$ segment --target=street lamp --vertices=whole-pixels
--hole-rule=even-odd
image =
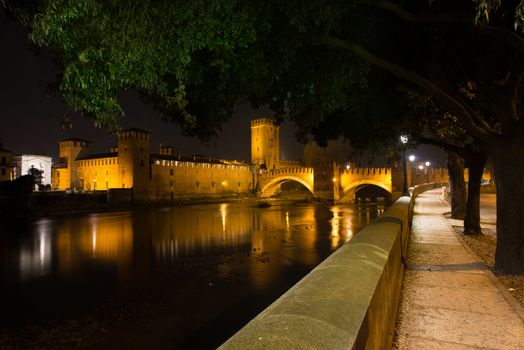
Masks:
[[[415,186],[414,185],[414,181],[413,166],[413,162],[414,162],[416,158],[413,154],[409,156],[410,165],[411,181],[411,187]]]
[[[426,169],[426,183],[429,183],[429,166],[431,165],[430,161],[426,161],[425,163]]]
[[[403,157],[403,190],[402,195],[404,196],[408,196],[410,195],[408,190],[407,183],[407,174],[406,153],[406,146],[408,142],[408,138],[407,135],[401,135],[400,138],[401,145]]]

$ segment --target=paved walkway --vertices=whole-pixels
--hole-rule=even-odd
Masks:
[[[397,326],[398,335],[395,346],[400,349],[524,349],[524,311],[506,291],[475,254],[461,244],[450,224],[442,214],[451,210],[440,199],[440,189],[422,193],[416,200],[411,237],[408,254],[408,263],[404,278],[402,295]]]

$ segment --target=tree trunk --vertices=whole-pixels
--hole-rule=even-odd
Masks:
[[[524,149],[523,140],[518,137],[514,137],[510,141],[502,142],[491,150],[494,162],[495,172],[495,181],[497,189],[497,243],[495,261],[495,268],[498,272],[506,274],[524,274]]]
[[[450,178],[451,184],[450,194],[451,198],[451,217],[455,219],[464,219],[466,212],[466,193],[464,177],[464,160],[456,153],[452,152],[448,152],[448,158],[447,162],[448,172]]]
[[[469,235],[481,234],[480,217],[480,191],[482,175],[486,161],[486,157],[483,153],[473,157],[469,161],[469,167],[468,190],[466,208],[466,214],[464,220],[464,234]]]

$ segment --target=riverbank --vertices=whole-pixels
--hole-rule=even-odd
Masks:
[[[249,205],[255,206],[261,203],[269,203],[277,201],[279,199],[262,199],[258,198],[254,195],[206,196],[183,196],[175,198],[173,201],[138,201],[123,203],[107,203],[106,194],[94,193],[69,193],[58,196],[54,193],[38,193],[31,198],[26,208],[16,208],[16,210],[10,210],[7,208],[1,208],[0,213],[0,220],[5,221],[30,220],[38,219],[44,217],[58,217],[66,215],[113,212],[143,209],[150,209],[175,206],[182,206],[219,203],[232,203],[243,202]]]

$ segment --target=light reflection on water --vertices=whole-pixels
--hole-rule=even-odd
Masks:
[[[66,303],[63,296],[78,296],[86,306],[96,307],[100,301],[113,298],[157,285],[162,286],[166,280],[175,280],[180,287],[190,282],[179,278],[204,278],[208,281],[244,281],[253,291],[273,289],[280,284],[289,285],[289,272],[305,274],[336,249],[349,240],[364,226],[385,209],[374,205],[357,206],[349,205],[337,205],[329,207],[315,204],[280,203],[265,209],[241,204],[216,204],[189,206],[116,213],[90,214],[40,220],[22,227],[15,226],[6,234],[0,236],[1,270],[0,289],[11,291],[15,297],[8,302],[0,302],[0,307],[8,307],[13,313],[30,300],[42,298],[43,303],[30,306],[36,310],[43,308],[49,314],[59,314],[63,308],[75,309],[78,303],[73,299]],[[198,303],[198,300],[182,299],[188,303]],[[23,289],[23,296],[16,291]],[[18,312],[17,317],[26,317]]]

